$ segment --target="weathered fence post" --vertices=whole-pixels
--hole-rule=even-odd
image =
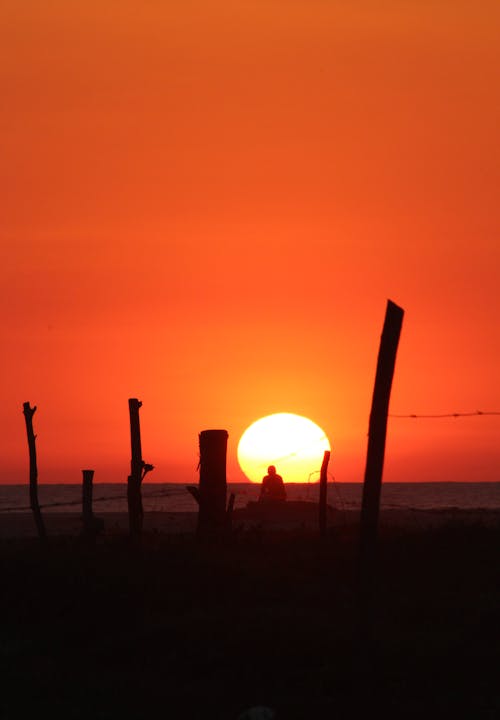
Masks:
[[[199,433],[200,466],[199,493],[199,506],[197,534],[200,539],[217,536],[225,531],[227,526],[226,503],[227,486],[226,473],[226,463],[228,434],[226,430],[206,430]]]
[[[83,479],[82,480],[82,509],[83,529],[84,535],[91,535],[94,529],[92,503],[93,483],[94,470],[82,470]]]
[[[23,404],[23,413],[25,417],[29,452],[29,484],[30,504],[41,543],[44,544],[47,538],[38,498],[38,476],[36,452],[36,438],[33,428],[33,416],[37,409],[36,405],[31,409],[29,401]]]
[[[92,502],[93,490],[93,482],[94,470],[82,470],[83,477],[82,488],[82,508],[83,534],[86,538],[95,539],[95,536],[104,529],[104,520],[95,516],[93,512]]]
[[[326,533],[327,502],[327,473],[330,456],[330,451],[325,451],[322,463],[320,474],[319,501],[319,529],[321,537],[325,537]]]
[[[128,477],[127,490],[127,494],[129,518],[129,529],[131,537],[138,539],[142,533],[143,523],[143,510],[141,490],[142,482],[146,473],[154,469],[153,466],[145,463],[142,458],[139,412],[142,402],[135,398],[128,399],[129,408],[131,440],[131,473]]]
[[[384,324],[380,343],[369,425],[368,446],[362,500],[360,531],[360,563],[361,581],[365,586],[371,583],[374,569],[381,488],[386,440],[388,410],[397,351],[402,325],[404,310],[389,300],[387,306]]]

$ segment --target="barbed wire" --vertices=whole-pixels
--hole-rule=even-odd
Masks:
[[[159,492],[144,494],[143,499],[147,501],[149,498],[166,497],[173,497],[179,495],[183,495],[187,492],[185,486],[182,484],[183,490],[159,491]],[[39,505],[40,509],[59,507],[63,507],[82,506],[82,499],[79,500],[69,501],[64,501],[42,504]],[[127,499],[127,494],[122,495],[104,496],[93,498],[92,502],[95,503],[108,501],[123,500]],[[9,507],[0,507],[0,513],[28,511],[31,511],[31,506],[13,506]]]
[[[398,414],[390,413],[389,417],[397,419],[434,419],[491,416],[500,416],[500,411],[485,411],[478,410],[469,412],[433,413],[421,414],[414,413],[408,414]],[[186,488],[183,483],[182,488],[178,490],[162,491],[145,494],[144,499],[164,497],[172,497],[186,493]],[[82,500],[75,500],[73,501],[65,501],[41,504],[40,509],[59,507],[66,507],[81,506]],[[125,493],[124,495],[102,496],[93,499],[93,503],[128,499]],[[31,506],[13,506],[11,507],[0,507],[0,513],[31,511]],[[288,458],[300,454],[301,449],[275,459],[273,462],[279,462]],[[308,483],[313,474],[319,474],[320,470],[315,470],[309,474]],[[328,474],[332,478],[332,482],[336,487],[335,479],[329,472]],[[320,440],[327,439],[325,434]],[[262,467],[268,463],[261,463]]]
[[[403,419],[407,418],[416,419],[446,418],[451,417],[455,418],[462,417],[487,416],[500,416],[500,411],[484,411],[476,410],[478,411],[466,412],[440,413],[436,414],[389,414],[389,417]]]

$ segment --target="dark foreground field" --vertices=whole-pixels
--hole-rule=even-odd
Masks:
[[[372,634],[367,636],[360,618],[356,579],[356,546],[354,529],[333,532],[324,543],[306,532],[245,532],[226,545],[199,547],[191,535],[147,535],[141,549],[129,547],[125,536],[103,537],[94,548],[84,548],[76,538],[56,538],[44,553],[33,540],[3,540],[0,549],[2,565],[1,616],[1,718],[196,718],[235,719],[250,706],[264,705],[274,709],[276,719],[389,717],[408,718],[500,718],[500,529],[479,527],[440,528],[423,533],[386,530],[381,536]]]

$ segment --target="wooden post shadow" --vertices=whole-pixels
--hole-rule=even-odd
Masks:
[[[325,451],[322,463],[320,474],[319,501],[319,529],[320,535],[323,539],[326,534],[327,506],[327,473],[330,456],[330,451]]]
[[[226,466],[228,432],[224,430],[206,430],[199,433],[200,466],[200,473],[198,493],[192,493],[198,501],[199,505],[197,535],[198,539],[206,539],[216,537],[224,533],[227,528],[226,497],[227,493]]]
[[[36,438],[33,428],[33,416],[37,410],[37,406],[31,407],[28,401],[23,404],[23,412],[25,419],[27,434],[29,454],[29,486],[30,504],[33,514],[39,538],[43,545],[46,541],[47,537],[44,523],[38,498],[38,476],[36,450]]]
[[[150,471],[154,469],[153,465],[147,464],[142,460],[142,453],[140,427],[139,412],[142,402],[135,398],[128,399],[129,408],[131,441],[131,473],[128,477],[127,490],[127,494],[129,518],[129,529],[131,537],[137,539],[141,536],[143,527],[143,520],[144,514],[143,509],[141,489],[142,482],[146,474]]]
[[[373,578],[376,550],[377,532],[386,438],[389,403],[396,358],[404,313],[404,310],[389,300],[387,304],[385,319],[380,344],[369,424],[368,445],[362,499],[360,531],[360,569],[362,585],[366,588],[370,585]]]

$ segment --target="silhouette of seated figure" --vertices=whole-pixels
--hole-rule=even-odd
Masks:
[[[281,476],[277,474],[275,466],[272,465],[268,467],[268,474],[263,478],[259,497],[259,501],[286,501],[286,493],[283,480]]]

